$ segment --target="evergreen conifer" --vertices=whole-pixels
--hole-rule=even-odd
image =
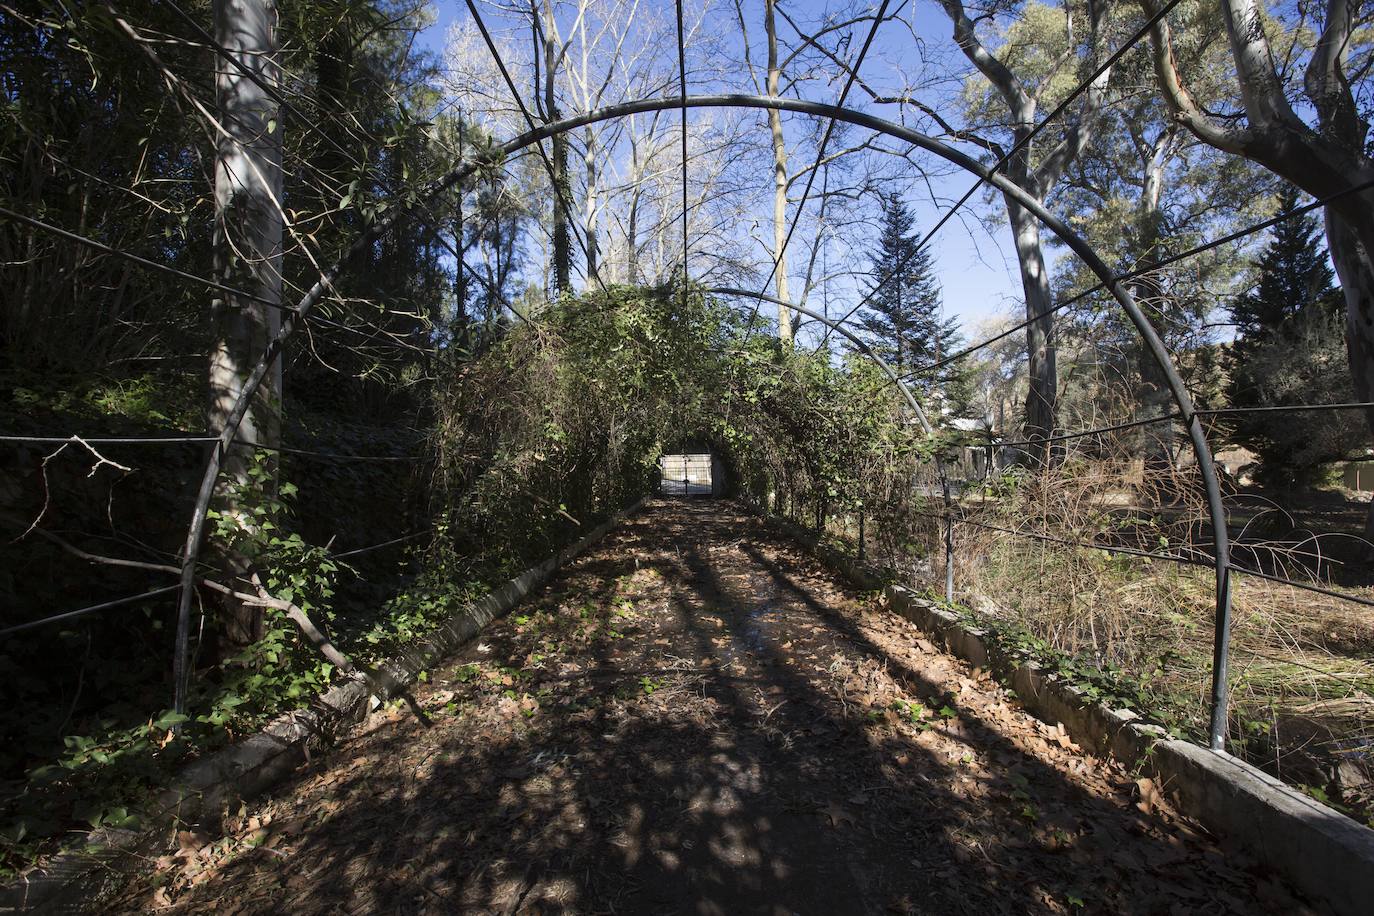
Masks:
[[[917,246],[912,213],[897,194],[882,197],[882,230],[870,270],[872,297],[858,320],[859,330],[870,346],[902,375],[946,357],[958,347],[960,339],[956,320],[943,318],[941,290],[935,276],[930,252]],[[968,402],[968,387],[957,367],[947,367],[937,375],[927,374],[914,377],[911,383],[943,412],[960,413]]]

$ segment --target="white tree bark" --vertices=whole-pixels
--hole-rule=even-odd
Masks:
[[[1031,441],[1054,436],[1056,428],[1058,380],[1053,334],[1052,296],[1038,222],[1008,198],[1006,204],[1020,270],[1027,320],[1031,322],[1026,329],[1029,387],[1025,405],[1025,435]],[[1098,76],[1082,96],[1082,100],[1058,143],[1039,157],[1039,165],[1032,165],[1032,145],[1023,145],[1005,165],[1005,174],[1042,203],[1066,170],[1088,144],[1097,121],[1110,75],[1109,69]],[[1019,77],[983,46],[960,0],[939,0],[953,24],[954,41],[1002,99],[1008,114],[1014,144],[1022,144],[1034,129],[1039,100],[1037,91],[1027,91]],[[1106,5],[1089,1],[1089,60],[1096,57]],[[1033,459],[1041,463],[1053,461],[1055,450],[1044,444],[1031,447]]]
[[[788,158],[780,111],[770,108],[768,116],[773,156],[774,193],[773,198],[773,256],[775,263],[776,297],[789,303],[788,268],[785,248],[788,229],[787,216]],[[780,74],[778,59],[777,33],[774,9],[775,0],[765,0],[765,28],[767,44],[767,92],[770,97],[778,97]],[[793,341],[792,312],[784,306],[778,305],[778,337],[784,347],[790,347]]]
[[[1142,151],[1142,188],[1136,216],[1139,256],[1138,269],[1146,269],[1159,261],[1164,215],[1161,207],[1166,167],[1176,147],[1179,134],[1177,125],[1168,125]],[[1142,338],[1136,356],[1141,390],[1137,394],[1137,420],[1165,416],[1172,411],[1172,397],[1164,374]],[[1143,427],[1145,468],[1147,472],[1172,469],[1174,457],[1174,423],[1160,422]],[[1157,280],[1147,275],[1133,282],[1133,294],[1144,312],[1163,337],[1161,299]]]
[[[277,86],[277,0],[214,0],[214,35],[238,65],[217,58],[216,99],[224,134],[218,138],[215,160],[215,264],[219,281],[253,296],[226,295],[213,303],[215,338],[209,357],[209,424],[213,433],[220,433],[247,377],[280,327],[282,274],[283,246],[281,135],[277,104],[267,92],[244,73],[248,70],[267,86]],[[242,512],[236,495],[251,484],[248,471],[255,456],[254,444],[274,446],[281,442],[281,360],[259,389],[236,435],[242,443],[225,456],[221,509],[231,517]],[[249,644],[261,636],[262,608],[234,600],[226,607],[225,636],[230,647]],[[244,558],[225,557],[229,573],[238,579],[248,573]],[[251,524],[245,516],[239,524]]]

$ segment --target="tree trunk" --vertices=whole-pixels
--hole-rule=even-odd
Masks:
[[[568,187],[567,177],[568,143],[565,133],[560,132],[551,138],[552,159],[551,189],[553,196],[552,231],[554,286],[557,292],[571,291],[571,255],[567,207]],[[561,118],[555,95],[555,74],[558,64],[558,57],[553,36],[556,32],[551,3],[546,3],[546,19],[543,30],[545,115],[551,123]]]
[[[781,301],[790,302],[785,248],[787,232],[787,154],[780,111],[770,108],[768,115],[773,155],[774,189],[774,239],[773,252],[776,265],[776,295]],[[775,0],[765,0],[765,25],[768,48],[767,75],[767,90],[769,97],[778,97],[780,75],[774,12]],[[784,347],[791,347],[793,338],[792,313],[786,306],[778,304],[778,337]]]
[[[553,206],[554,285],[557,292],[571,291],[571,261],[570,232],[565,204],[568,198],[567,166],[568,154],[568,144],[564,133],[552,138],[552,152],[553,174],[552,180]],[[551,119],[556,120],[562,116],[556,108],[550,107]]]
[[[1374,178],[1374,163],[1367,151],[1369,125],[1359,110],[1345,67],[1361,5],[1344,0],[1327,0],[1325,20],[1303,78],[1305,98],[1318,115],[1315,131],[1299,118],[1285,92],[1285,82],[1277,70],[1264,5],[1257,0],[1218,0],[1226,24],[1246,118],[1243,123],[1217,120],[1197,104],[1178,73],[1167,19],[1157,22],[1151,29],[1153,60],[1157,81],[1176,121],[1212,147],[1250,158],[1319,199],[1338,194]],[[1357,396],[1367,402],[1374,393],[1374,225],[1374,194],[1367,190],[1335,199],[1324,208],[1328,245],[1346,301],[1349,366]],[[1371,503],[1364,533],[1374,540],[1374,507]],[[1147,15],[1156,11],[1154,0],[1139,0]],[[1366,420],[1374,431],[1374,411],[1368,411]]]
[[[967,17],[962,0],[939,0],[953,24],[954,38],[964,54],[997,91],[1007,108],[1014,141],[1019,147],[1007,165],[1007,176],[1040,203],[1090,141],[1111,73],[1110,67],[1097,74],[1084,95],[1076,117],[1062,139],[1052,145],[1032,170],[1029,142],[1038,103],[1035,95],[1029,94],[1006,64],[988,51],[976,35],[974,22]],[[1042,440],[1055,435],[1057,407],[1057,373],[1049,276],[1045,266],[1038,222],[1008,198],[1007,205],[1021,275],[1028,321],[1027,336],[1029,383],[1026,405],[1025,439]],[[1087,38],[1088,58],[1082,62],[1086,67],[1098,58],[1100,32],[1106,13],[1106,4],[1089,1],[1088,5],[1090,28]],[[1028,448],[1033,462],[1043,465],[1055,463],[1062,454],[1063,444],[1036,441]]]
[[[1027,320],[1031,321],[1026,330],[1029,384],[1025,408],[1025,438],[1034,442],[1028,448],[1033,462],[1041,467],[1054,462],[1062,452],[1062,447],[1041,441],[1055,435],[1057,416],[1057,370],[1053,331],[1052,294],[1044,261],[1039,222],[1007,197],[1007,205],[1022,282]]]
[[[598,276],[598,233],[597,229],[598,185],[599,178],[597,157],[600,154],[595,131],[589,126],[584,132],[584,164],[586,176],[586,197],[584,209],[587,273],[588,278]]]
[[[1329,248],[1346,302],[1347,350],[1353,384],[1358,401],[1366,403],[1374,401],[1374,257],[1374,202],[1361,201],[1364,208],[1364,218],[1357,227],[1329,206],[1325,211],[1325,223]],[[1364,537],[1374,543],[1374,502],[1371,502],[1366,519]],[[1374,431],[1374,410],[1366,410],[1366,422]],[[1362,198],[1374,197],[1366,191]]]
[[[468,310],[469,292],[469,281],[465,255],[466,229],[464,206],[465,188],[461,185],[455,189],[454,217],[452,231],[455,251],[454,288],[455,307],[454,311],[455,337],[460,351],[470,351],[472,346],[471,317]],[[458,153],[460,161],[464,154],[464,123],[460,115],[458,121]]]
[[[215,273],[220,282],[258,298],[227,294],[212,304],[215,338],[210,351],[208,423],[213,434],[219,434],[251,371],[280,327],[281,311],[265,303],[280,304],[283,223],[280,205],[282,191],[281,132],[276,102],[242,72],[247,69],[269,87],[278,84],[276,32],[277,9],[275,0],[214,0],[215,38],[238,64],[220,61],[216,78],[217,107],[227,135],[218,139],[215,162]],[[239,443],[225,456],[217,509],[244,528],[255,523],[247,512],[253,501],[267,495],[261,488],[275,486],[275,456],[267,482],[249,477],[256,455],[254,444],[273,446],[280,444],[282,373],[280,359],[258,390],[237,434]],[[230,652],[255,642],[262,635],[263,609],[229,597],[224,604],[223,651]],[[231,583],[248,576],[248,559],[229,550],[220,557]]]
[[[1162,132],[1151,145],[1145,164],[1142,192],[1137,215],[1137,230],[1139,253],[1137,268],[1149,269],[1159,262],[1163,216],[1160,206],[1165,168],[1176,135],[1173,128]],[[1143,338],[1138,338],[1136,356],[1140,386],[1137,394],[1136,419],[1141,420],[1168,415],[1174,407],[1166,375]],[[1144,471],[1147,479],[1172,471],[1175,451],[1175,427],[1173,422],[1157,422],[1142,427]],[[1141,309],[1162,339],[1166,339],[1165,312],[1169,306],[1156,282],[1147,275],[1132,283],[1132,293]]]
[[[638,213],[640,192],[637,188],[631,195],[626,233],[626,282],[632,285],[638,283],[639,270],[638,259]]]

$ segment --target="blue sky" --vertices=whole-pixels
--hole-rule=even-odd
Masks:
[[[976,217],[1001,213],[1000,200],[991,205],[981,193],[967,205],[967,218],[953,220],[943,228],[932,244],[948,314],[958,317],[967,335],[985,318],[1019,312],[1021,292],[1009,235],[1003,221],[989,231]],[[920,55],[907,28],[888,22],[879,33],[862,69],[863,77],[881,92],[894,66],[910,69],[920,66]],[[950,63],[962,72],[965,64],[951,43],[949,20],[932,0],[894,0],[892,6],[911,22],[928,55],[951,55]],[[445,34],[454,21],[468,16],[464,0],[435,0],[430,5],[435,21],[419,38],[420,47],[441,53]],[[918,229],[928,227],[937,220],[943,207],[932,204],[925,184],[914,185],[908,199],[916,213]],[[961,196],[975,179],[961,172],[935,179],[930,185],[945,205]],[[828,5],[824,0],[791,0],[784,5],[791,16],[800,23],[818,20]],[[866,106],[879,116],[892,117],[892,106]],[[837,88],[815,100],[834,103]],[[850,105],[862,100],[862,95],[856,87],[850,94]],[[790,30],[780,21],[779,28],[785,40]],[[742,80],[738,92],[754,91]],[[665,3],[669,0],[645,0]]]

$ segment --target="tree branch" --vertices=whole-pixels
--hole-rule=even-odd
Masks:
[[[1003,97],[1010,109],[1019,114],[1027,111],[1032,107],[1032,102],[1009,69],[985,48],[976,35],[972,21],[968,18],[961,0],[939,0],[952,22],[954,29],[954,40],[964,54]]]
[[[1042,161],[1033,177],[1038,188],[1046,189],[1054,185],[1068,164],[1076,160],[1092,137],[1104,99],[1112,68],[1107,68],[1097,76],[1085,91],[1076,116],[1064,136]],[[1106,0],[1089,0],[1090,29],[1089,34],[1089,54],[1084,63],[1085,69],[1097,69],[1102,27],[1106,12]]]
[[[1177,69],[1171,31],[1166,19],[1160,18],[1151,29],[1152,60],[1162,95],[1174,119],[1205,143],[1224,151],[1242,155],[1253,145],[1253,137],[1249,130],[1224,123],[1209,116],[1197,103],[1182,81]],[[1138,0],[1146,17],[1153,17],[1159,12],[1156,0]]]
[[[1361,120],[1355,105],[1349,82],[1343,70],[1353,27],[1352,10],[1357,4],[1351,0],[1328,0],[1326,23],[1304,75],[1304,88],[1307,96],[1317,110],[1321,121],[1332,135],[1348,145],[1354,144],[1362,146],[1367,127]]]

